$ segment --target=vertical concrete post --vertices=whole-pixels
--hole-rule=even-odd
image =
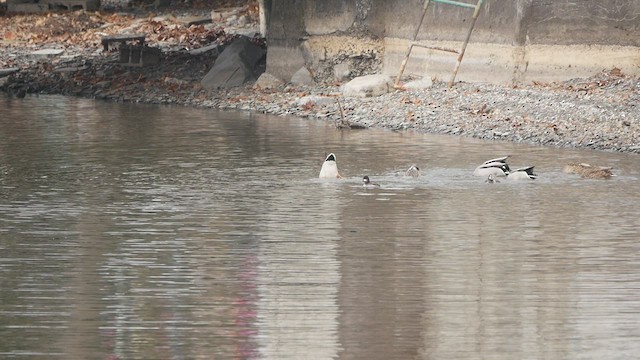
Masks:
[[[259,12],[259,30],[262,37],[266,38],[267,36],[268,23],[269,19],[269,15],[271,8],[271,0],[258,0]]]
[[[514,43],[512,59],[513,59],[513,71],[511,81],[512,85],[519,85],[523,80],[528,67],[527,45],[528,31],[528,26],[527,26],[530,9],[533,0],[516,0],[515,3],[516,9],[515,20]]]
[[[300,48],[301,40],[306,35],[305,26],[305,8],[306,2],[311,0],[280,0],[276,1],[270,0],[264,0],[267,20],[268,43],[267,64],[266,72],[286,82],[289,82],[293,74],[305,64],[304,58]]]
[[[526,42],[528,28],[527,24],[528,16],[531,6],[533,0],[515,0],[516,11],[515,22],[515,40],[517,45],[524,45]]]

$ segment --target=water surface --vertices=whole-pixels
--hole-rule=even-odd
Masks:
[[[640,353],[640,210],[640,159],[637,155],[558,149],[388,131],[339,131],[324,123],[246,113],[109,103],[62,97],[28,97],[24,99],[0,99],[0,355],[4,359],[480,359],[629,359]],[[508,153],[513,166],[535,165],[539,178],[533,182],[488,184],[470,175],[478,163]],[[608,181],[585,180],[561,173],[562,166],[571,160],[613,166],[618,176]],[[343,181],[321,181],[316,178],[325,155],[335,152]],[[423,176],[413,180],[398,175],[414,162],[423,169]],[[382,188],[363,190],[360,179],[367,173]]]

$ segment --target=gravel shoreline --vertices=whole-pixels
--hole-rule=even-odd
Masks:
[[[550,84],[532,84],[520,87],[470,83],[458,83],[451,89],[445,83],[435,82],[432,87],[418,90],[394,90],[381,96],[369,98],[342,97],[339,86],[320,85],[311,87],[283,85],[270,89],[262,89],[249,86],[227,90],[209,91],[202,88],[199,83],[215,60],[216,53],[191,55],[185,50],[163,51],[161,65],[153,67],[124,67],[116,64],[117,54],[103,54],[95,41],[91,45],[63,46],[70,57],[37,59],[26,55],[31,49],[19,44],[0,48],[0,68],[15,67],[21,70],[0,79],[0,90],[11,96],[23,96],[27,94],[59,94],[115,101],[166,104],[223,109],[235,109],[269,114],[317,119],[341,125],[349,124],[354,127],[377,128],[472,137],[476,138],[560,147],[583,148],[640,154],[640,78],[623,75],[618,69],[607,70],[590,78]]]

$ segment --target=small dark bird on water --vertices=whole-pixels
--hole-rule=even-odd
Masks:
[[[366,174],[363,178],[363,187],[368,188],[376,188],[380,187],[380,185],[376,183],[372,183],[367,175]]]

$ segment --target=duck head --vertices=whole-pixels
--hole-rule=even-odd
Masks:
[[[380,185],[376,183],[372,183],[367,175],[363,176],[363,186],[366,188],[376,188],[380,187]]]
[[[497,180],[497,179],[495,174],[489,174],[485,182],[490,183],[498,183],[501,181]]]

